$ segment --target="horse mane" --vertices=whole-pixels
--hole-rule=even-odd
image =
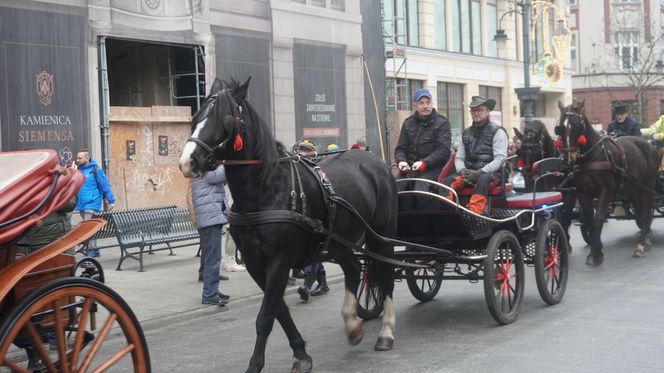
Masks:
[[[244,127],[247,134],[247,139],[249,139],[251,144],[255,159],[261,161],[260,166],[260,172],[262,180],[266,180],[270,175],[274,167],[269,163],[285,153],[285,147],[276,141],[270,129],[254,108],[246,98],[238,104],[242,107],[245,125]],[[224,82],[236,102],[240,101],[244,97],[238,97],[238,93],[241,89],[241,83],[234,79],[229,82]]]

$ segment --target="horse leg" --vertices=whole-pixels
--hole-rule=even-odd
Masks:
[[[375,351],[387,351],[393,349],[394,341],[394,334],[396,319],[393,304],[394,274],[394,265],[379,261],[375,261],[370,270],[369,278],[373,278],[377,281],[380,291],[383,296],[383,314],[382,323],[375,346]],[[380,242],[372,237],[368,237],[367,242],[370,248],[382,255],[391,258],[394,256],[394,249],[391,245]]]
[[[652,205],[652,198],[646,198],[642,197],[639,201],[639,196],[635,196],[637,203],[633,203],[636,216],[635,217],[637,225],[640,229],[640,239],[634,252],[632,257],[639,258],[644,257],[646,251],[650,251],[652,247],[651,234],[651,230],[652,216],[653,212],[651,207]]]
[[[359,285],[361,268],[359,260],[352,254],[337,258],[337,262],[343,270],[345,279],[345,291],[344,302],[342,308],[342,317],[344,321],[345,329],[350,345],[356,345],[360,343],[364,335],[364,328],[357,316],[357,300],[356,296]]]
[[[257,337],[253,353],[246,373],[260,372],[264,366],[265,360],[265,347],[276,317],[289,339],[290,346],[293,348],[295,360],[292,371],[299,373],[311,371],[312,363],[311,357],[305,352],[305,344],[291,317],[283,298],[283,294],[287,285],[290,266],[287,260],[280,258],[274,258],[268,265],[267,270],[260,270],[250,258],[246,258],[245,262],[248,272],[264,292],[263,302],[256,320],[256,331]]]
[[[601,235],[603,228],[604,222],[607,216],[610,197],[606,191],[603,191],[598,199],[597,209],[595,210],[593,224],[591,252],[593,259],[593,265],[598,266],[603,263],[604,256],[602,252],[603,245],[601,239]]]
[[[579,200],[582,210],[582,222],[590,237],[591,252],[586,259],[586,265],[599,265],[603,260],[603,255],[601,252],[601,242],[600,240],[598,249],[596,237],[597,232],[593,200],[591,196],[579,195]]]

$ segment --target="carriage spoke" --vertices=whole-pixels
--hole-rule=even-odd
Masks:
[[[79,370],[82,371],[86,371],[89,366],[99,350],[101,344],[110,330],[113,324],[117,317],[116,313],[112,313],[105,322],[98,334],[86,356]]]
[[[47,352],[45,349],[38,332],[33,324],[29,321],[25,326],[27,332],[29,336],[32,341],[32,346],[40,357],[41,361],[45,364],[48,371],[56,371],[56,369],[52,362],[51,362]]]
[[[78,364],[81,349],[83,348],[83,343],[85,334],[85,330],[88,319],[89,314],[92,304],[92,299],[87,297],[83,303],[82,308],[79,314],[78,327],[77,325],[76,335],[72,349],[72,353],[70,361],[70,366],[72,370],[76,370],[75,368]]]
[[[63,373],[69,373],[69,367],[67,363],[67,355],[66,346],[67,346],[64,333],[65,326],[63,324],[63,319],[64,315],[58,301],[62,301],[62,297],[54,302],[55,335],[57,343],[58,356],[61,368]]]

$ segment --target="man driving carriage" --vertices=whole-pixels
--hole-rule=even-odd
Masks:
[[[428,89],[418,89],[413,94],[412,99],[413,115],[404,120],[397,145],[395,149],[395,159],[400,173],[399,178],[410,176],[432,180],[436,180],[450,156],[451,140],[451,131],[449,121],[434,109],[432,103],[432,95]]]
[[[489,190],[492,183],[500,179],[500,173],[502,162],[506,159],[508,147],[508,135],[502,126],[490,121],[489,116],[496,104],[495,100],[479,96],[473,96],[469,106],[473,123],[470,127],[464,130],[462,134],[462,140],[456,153],[455,166],[458,174],[448,176],[445,180],[445,184],[456,190],[460,190],[467,186],[474,186],[474,190],[466,206],[467,209],[478,214],[483,214],[487,203]],[[454,199],[454,195],[450,192],[449,199]]]
[[[633,117],[630,116],[630,104],[620,102],[615,104],[613,108],[615,116],[615,120],[611,121],[608,127],[608,134],[613,137],[630,136],[642,136],[640,126]]]

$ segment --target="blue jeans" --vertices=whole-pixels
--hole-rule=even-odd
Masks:
[[[97,239],[92,239],[88,241],[88,246],[86,250],[85,255],[89,257],[100,257],[99,249],[97,247]],[[82,221],[91,219],[93,215],[96,211],[90,210],[79,211],[79,213]]]
[[[219,280],[221,260],[222,233],[223,225],[215,225],[198,229],[200,236],[200,242],[202,250],[203,272],[203,289],[202,298],[208,299],[217,297],[219,292]]]

